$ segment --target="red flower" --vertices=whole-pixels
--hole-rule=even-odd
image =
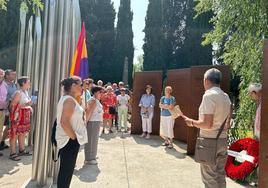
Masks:
[[[246,161],[238,165],[234,164],[235,158],[231,156],[228,156],[225,168],[226,173],[229,178],[236,180],[242,180],[246,178],[256,167],[258,165],[259,155],[259,143],[257,140],[250,138],[243,138],[245,139],[241,139],[231,144],[231,147],[230,145],[229,150],[234,150],[232,151],[240,152],[244,150],[246,150],[248,155],[249,155],[255,158],[254,163],[253,163]]]

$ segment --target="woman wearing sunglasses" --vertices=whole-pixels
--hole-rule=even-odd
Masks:
[[[86,124],[86,118],[89,118],[90,110],[85,111],[76,100],[81,94],[82,90],[82,80],[78,77],[74,76],[65,79],[60,83],[63,88],[63,94],[60,99],[58,103],[57,110],[57,119],[56,136],[57,146],[59,150],[60,162],[60,167],[58,176],[57,187],[60,188],[66,188],[70,186],[71,181],[78,153],[80,146],[88,142]]]

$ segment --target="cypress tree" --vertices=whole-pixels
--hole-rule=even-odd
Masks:
[[[7,5],[7,9],[6,11],[2,10],[0,12],[0,55],[1,53],[0,64],[2,69],[6,69],[10,68],[15,69],[16,63],[17,44],[18,42],[19,18],[20,6],[21,0],[11,0],[13,1],[8,1]]]
[[[129,58],[128,59],[128,80],[130,85],[132,84],[133,66],[134,47],[133,42],[133,32],[132,27],[133,13],[131,10],[131,1],[129,0],[120,0],[120,5],[119,9],[118,16],[116,31],[115,53],[115,58],[116,62],[115,63],[116,67],[115,74],[115,81],[119,81],[122,80],[123,74],[124,65],[125,57]]]
[[[182,62],[180,68],[186,68],[195,65],[211,65],[212,63],[212,47],[211,45],[203,46],[201,45],[202,41],[202,37],[204,33],[206,33],[211,29],[211,25],[209,21],[212,15],[211,13],[206,13],[202,15],[195,19],[194,17],[195,15],[194,9],[195,3],[193,0],[189,1],[187,1],[187,8],[185,14],[186,18],[185,39],[184,43],[181,50],[176,54],[176,58],[177,60]]]
[[[164,49],[165,37],[163,30],[163,7],[162,0],[149,0],[149,1],[146,18],[145,21],[145,30],[144,28],[145,35],[143,48],[144,54],[144,60],[143,67],[145,71],[152,70],[164,70],[164,72],[167,68],[165,61],[166,57],[165,58],[166,54]]]
[[[105,82],[113,81],[114,77],[113,73],[115,68],[114,61],[115,34],[114,24],[115,16],[115,11],[111,0],[80,0],[81,12],[82,16],[82,20],[85,21],[87,33],[87,38],[88,56],[90,68],[90,76],[96,80],[101,79]]]
[[[211,29],[209,22],[211,15],[210,13],[202,15],[196,19],[194,19],[195,14],[194,9],[195,4],[193,0],[149,0],[148,11],[147,9],[146,25],[144,30],[145,34],[145,42],[143,47],[144,51],[144,70],[163,70],[164,72],[168,69],[186,68],[195,65],[203,65],[212,64],[212,50],[211,46],[201,46],[202,39],[202,35]]]

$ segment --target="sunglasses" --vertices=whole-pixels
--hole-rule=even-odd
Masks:
[[[78,82],[74,82],[75,85],[78,85],[82,87],[83,85],[83,83]]]

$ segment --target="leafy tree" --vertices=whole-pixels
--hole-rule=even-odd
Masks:
[[[21,8],[28,12],[29,8],[30,7],[31,7],[33,12],[35,12],[35,7],[37,7],[41,9],[43,9],[43,4],[41,0],[20,0],[21,4],[20,3]],[[0,11],[1,9],[4,10],[8,10],[8,3],[12,1],[15,1],[13,0],[0,0]]]
[[[19,24],[20,9],[27,12],[29,16],[30,15],[35,12],[35,7],[39,7],[42,11],[43,5],[41,1],[42,0],[27,0],[29,1],[21,0],[0,0],[0,26],[1,24],[0,31],[0,64],[2,69],[6,69],[10,68],[15,69],[17,48]]]
[[[132,21],[133,17],[133,13],[131,10],[131,4],[130,0],[121,0],[118,15],[118,20],[116,30],[115,51],[115,65],[116,67],[114,81],[118,81],[122,80],[123,75],[121,74],[123,73],[125,57],[128,57],[128,79],[130,83],[129,84],[131,85],[132,76],[133,72],[133,61],[134,51],[133,38]]]
[[[213,29],[209,32],[205,34],[205,38],[203,42],[204,45],[210,44],[215,44],[219,47],[218,49],[217,58],[222,60],[226,65],[230,65],[234,74],[240,76],[240,92],[239,97],[240,103],[235,121],[236,125],[232,132],[234,137],[242,137],[246,135],[240,130],[252,129],[253,121],[255,114],[255,107],[253,103],[247,95],[247,88],[250,82],[260,82],[261,69],[261,65],[263,61],[263,40],[264,36],[268,36],[268,23],[267,19],[268,15],[268,4],[267,0],[257,0],[253,1],[249,0],[240,0],[236,1],[230,0],[218,0],[214,1],[210,0],[205,1],[199,0],[195,8],[197,12],[197,15],[213,11],[214,14],[210,21],[213,23]]]
[[[138,72],[144,71],[143,70],[143,55],[141,55],[137,57],[138,62],[133,64],[133,73]]]
[[[195,13],[194,12],[194,8],[195,2],[192,0],[186,2],[186,9],[184,13],[186,17],[185,24],[185,32],[184,30],[185,39],[181,48],[176,54],[176,60],[180,62],[178,69],[179,68],[185,68],[196,65],[211,65],[212,63],[212,45],[204,46],[201,45],[203,33],[207,32],[212,28],[210,22],[209,24],[209,20],[211,16],[211,12],[208,12],[199,17],[195,19],[194,18]]]

